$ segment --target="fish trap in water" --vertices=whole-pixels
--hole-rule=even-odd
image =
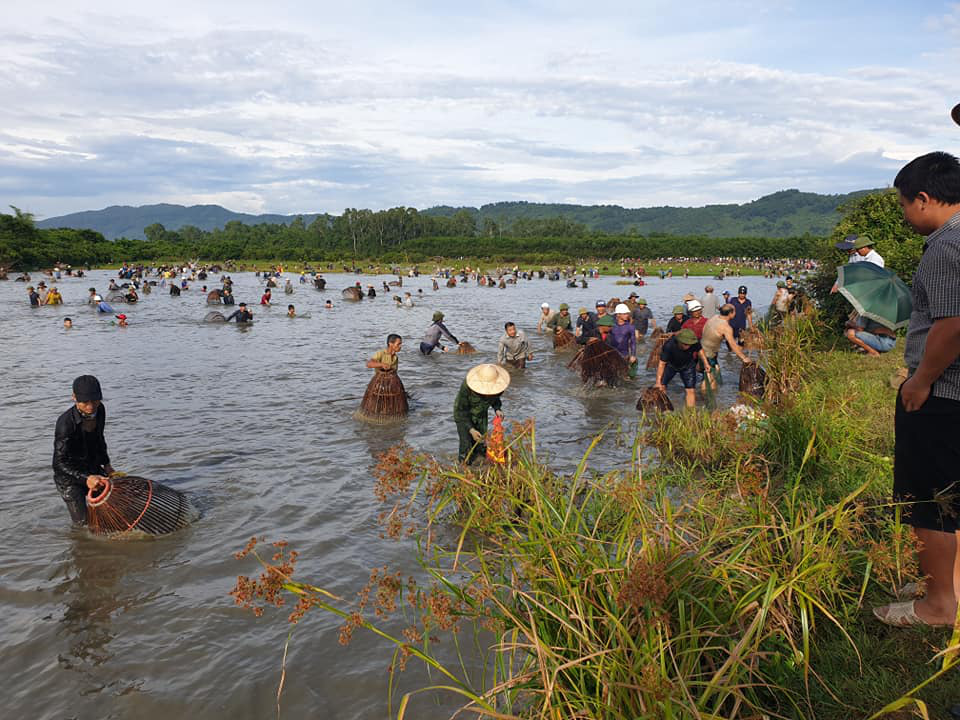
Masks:
[[[455,353],[459,355],[464,355],[475,354],[477,351],[474,346],[469,343],[464,341],[459,344]]]
[[[409,407],[407,394],[401,380],[395,371],[377,371],[368,385],[359,409],[356,413],[356,418],[372,423],[383,424],[402,419],[408,414]]]
[[[648,412],[653,412],[670,411],[674,410],[672,403],[664,389],[650,386],[643,391],[640,398],[637,403],[637,410]]]
[[[559,328],[555,333],[553,337],[553,346],[555,350],[573,349],[575,345],[575,339],[574,334],[564,328]]]
[[[88,492],[86,497],[88,525],[93,533],[103,535],[116,535],[135,530],[154,535],[167,534],[185,527],[194,515],[192,507],[184,494],[167,486],[139,476],[115,476]]]

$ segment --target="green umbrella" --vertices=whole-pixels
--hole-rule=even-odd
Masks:
[[[870,319],[892,330],[907,326],[912,309],[911,291],[896,274],[867,261],[844,264],[837,268],[838,276],[837,289],[854,307],[860,315]]]

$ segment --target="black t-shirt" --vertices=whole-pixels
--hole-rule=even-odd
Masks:
[[[29,294],[30,306],[40,306],[40,298],[39,294],[35,291],[31,291]]]
[[[685,320],[685,318],[678,320],[675,315],[670,318],[667,324],[666,328],[666,332],[671,333],[675,333],[682,329],[682,325]]]
[[[675,337],[666,341],[663,346],[660,353],[660,360],[671,366],[677,370],[684,370],[696,362],[697,355],[702,349],[700,343],[696,343],[685,350],[681,348]]]

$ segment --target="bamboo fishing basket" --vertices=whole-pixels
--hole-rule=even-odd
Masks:
[[[669,338],[673,337],[673,333],[665,333],[659,328],[655,328],[651,334],[650,339],[654,343],[646,364],[646,369],[656,369],[659,362],[660,353],[664,345]]]
[[[357,413],[357,417],[368,422],[379,424],[384,424],[404,418],[408,413],[409,408],[407,395],[404,387],[396,371],[389,371],[377,370],[368,385]]]
[[[455,354],[462,355],[469,355],[474,354],[478,351],[470,343],[466,341],[459,343]]]
[[[591,338],[573,359],[568,366],[577,368],[584,384],[616,386],[628,377],[629,366],[626,360],[612,347],[598,338]]]
[[[572,349],[575,344],[575,337],[570,331],[564,328],[558,328],[553,337],[553,346],[555,350],[563,350]]]
[[[193,514],[192,507],[184,494],[167,486],[139,476],[115,475],[94,489],[89,490],[86,497],[88,527],[94,534],[115,536],[134,530],[155,535],[170,533],[187,526]]]
[[[739,392],[761,399],[764,395],[766,383],[766,373],[756,362],[744,364],[741,370],[739,380]]]
[[[648,386],[642,393],[636,405],[638,411],[653,412],[671,411],[674,409],[672,404],[664,389],[653,386]]]

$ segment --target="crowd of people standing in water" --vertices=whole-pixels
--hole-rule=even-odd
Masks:
[[[577,371],[586,388],[622,385],[637,377],[645,356],[653,388],[664,392],[677,377],[684,390],[684,403],[691,408],[697,401],[696,389],[706,393],[721,382],[718,358],[724,347],[745,363],[751,362],[742,345],[744,335],[753,325],[753,309],[746,285],[720,294],[708,284],[700,294],[680,297],[669,313],[658,320],[644,298],[634,290],[624,298],[597,299],[591,307],[580,307],[574,313],[566,302],[554,308],[543,302],[534,327],[551,340],[555,351],[571,353],[570,367]],[[221,267],[192,263],[177,267],[122,266],[102,295],[95,286],[88,288],[86,303],[121,329],[129,326],[129,317],[117,307],[135,305],[155,291],[177,297],[198,291],[207,305],[230,307],[229,315],[210,308],[203,322],[253,324],[256,315],[250,304],[236,301],[232,276]],[[455,403],[454,414],[460,440],[460,460],[474,461],[483,454],[476,452],[487,429],[479,407],[500,409],[499,396],[510,383],[511,372],[522,371],[535,356],[521,317],[504,321],[494,361],[483,365],[465,379]],[[429,282],[433,292],[467,283],[480,287],[503,288],[533,279],[564,280],[579,290],[597,275],[594,269],[552,268],[526,270],[516,267],[485,271],[468,267],[456,270],[438,268]],[[255,272],[262,287],[259,303],[262,310],[277,304],[275,293],[290,297],[297,285],[325,290],[327,281],[319,270],[301,271],[297,280],[284,276],[282,267]],[[454,334],[441,311],[435,311],[416,348],[425,357],[437,352],[473,353],[475,349]],[[382,283],[382,292],[400,308],[425,302],[424,287],[412,292],[402,290],[403,278],[421,275],[416,267],[404,272],[391,267],[397,279]],[[402,337],[369,360],[378,375],[397,372],[397,357]],[[63,295],[41,282],[42,295],[30,287],[29,299],[32,306],[63,304]],[[378,297],[376,286],[357,282],[342,291],[343,301],[369,300]],[[300,317],[294,304],[286,302],[286,318]],[[795,288],[789,275],[784,285],[787,297],[792,299]],[[74,318],[66,317],[64,327],[73,328]],[[380,411],[374,408],[365,417],[376,418]],[[333,300],[326,299],[323,307],[332,310]],[[479,391],[500,388],[496,394]]]

